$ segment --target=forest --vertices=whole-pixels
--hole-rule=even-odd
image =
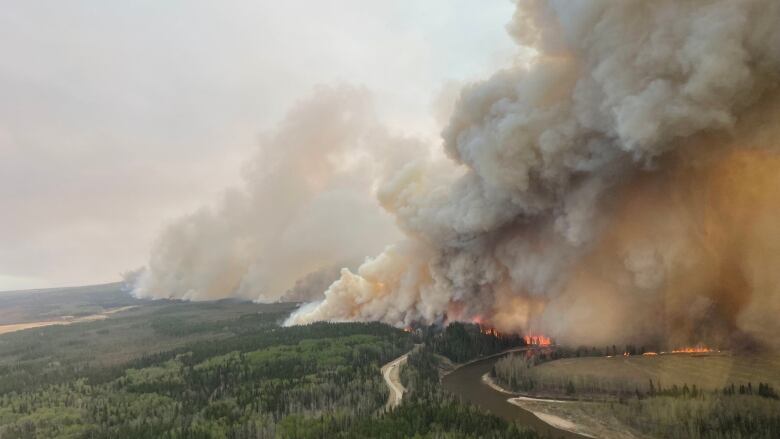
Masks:
[[[524,346],[517,335],[500,335],[473,324],[455,323],[402,330],[378,323],[318,323],[284,328],[281,324],[297,304],[282,303],[265,305],[233,301],[194,303],[171,301],[135,302],[132,307],[102,320],[24,330],[0,335],[0,438],[197,438],[201,439],[313,438],[488,438],[537,439],[537,433],[483,411],[448,394],[440,386],[441,375],[457,364]],[[717,388],[686,382],[673,383],[634,375],[621,376],[616,365],[624,364],[630,357],[610,358],[602,355],[624,349],[611,348],[536,349],[534,354],[514,353],[497,360],[492,376],[500,385],[520,393],[546,393],[570,399],[597,401],[582,405],[594,418],[613,417],[640,434],[665,438],[780,437],[780,402],[774,381],[733,383]],[[727,360],[736,373],[755,370],[755,360],[743,365],[722,354],[697,359],[681,357],[645,358],[638,354],[632,362],[657,362],[683,379],[703,374],[687,362],[708,361],[721,369]],[[379,367],[411,350],[407,363],[399,373],[407,392],[398,408],[385,410],[388,392]],[[91,310],[129,304],[114,297],[87,306]],[[36,312],[31,302],[25,312]]]
[[[412,334],[378,323],[322,323],[284,328],[280,324],[295,306],[290,304],[259,305],[234,302],[192,303],[164,301],[147,303],[102,321],[32,329],[0,336],[0,437],[5,439],[24,438],[360,438],[430,438],[535,438],[534,434],[445,395],[438,388],[440,354],[458,362],[501,350],[515,341],[484,334],[474,325],[452,325],[446,328],[424,328]],[[379,370],[381,365],[412,349],[415,343],[426,346],[416,351],[401,372],[410,392],[397,409],[387,412],[383,409],[389,393]]]

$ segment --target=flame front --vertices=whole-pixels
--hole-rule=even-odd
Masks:
[[[545,347],[553,345],[552,338],[541,335],[527,335],[523,337],[526,345],[531,346],[540,346]]]
[[[719,350],[711,348],[704,346],[696,346],[692,347],[683,347],[671,350],[671,354],[682,353],[709,353],[720,352]]]
[[[504,335],[495,328],[487,326],[484,326],[478,323],[477,323],[482,334],[490,335],[496,337],[502,337],[500,336]]]

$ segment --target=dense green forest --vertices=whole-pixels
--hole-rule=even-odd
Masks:
[[[417,330],[421,335],[422,341],[434,352],[442,355],[454,362],[459,363],[494,354],[510,348],[516,348],[524,345],[523,339],[517,334],[501,335],[482,331],[479,325],[456,322],[452,322],[444,328],[434,325]]]
[[[0,335],[0,396],[15,391],[29,391],[41,386],[87,377],[91,382],[116,380],[128,368],[139,368],[173,358],[178,354],[189,352],[202,356],[210,354],[216,340],[226,347],[241,344],[273,343],[273,339],[264,334],[277,326],[295,306],[290,304],[261,305],[228,301],[208,303],[161,302],[150,302],[103,320],[63,326],[57,325]]]
[[[24,330],[0,336],[0,438],[201,438],[205,439],[280,438],[488,438],[535,439],[537,434],[458,400],[440,389],[440,377],[446,368],[523,345],[518,336],[500,336],[470,324],[423,327],[407,332],[378,323],[323,323],[285,328],[281,324],[296,304],[256,304],[231,301],[204,303],[136,302],[136,307],[97,321]],[[761,438],[780,437],[780,409],[777,392],[770,384],[756,382],[712,392],[686,386],[631,388],[612,401],[588,406],[595,416],[610,416],[651,437],[690,438],[752,437]],[[540,384],[532,369],[558,357],[588,356],[599,350],[550,352],[537,358],[514,355],[498,362],[496,379],[517,390],[527,391]],[[399,407],[385,411],[388,392],[379,367],[411,350],[406,366],[401,367],[401,380],[408,391]],[[562,381],[559,391],[575,399],[584,388],[581,382]],[[126,305],[115,297],[106,302]]]
[[[373,415],[386,401],[387,390],[378,371],[380,365],[412,348],[408,334],[381,324],[320,324],[288,328],[277,326],[283,314],[278,306],[269,306],[266,312],[230,316],[223,320],[213,320],[209,314],[229,314],[210,305],[170,304],[147,314],[65,327],[49,327],[5,335],[0,350],[6,359],[14,356],[17,361],[6,361],[0,370],[2,387],[0,402],[0,432],[3,438],[70,437],[175,437],[179,438],[202,437],[304,437],[296,432],[312,418],[340,425]],[[121,329],[128,323],[152,332],[152,338],[186,340],[183,344],[171,343],[165,351],[148,352],[117,365],[91,353],[91,343],[70,343],[72,334],[80,332],[87,341],[91,332],[122,343]],[[232,312],[236,305],[225,304]]]
[[[387,391],[377,371],[379,365],[404,351],[410,346],[401,334],[393,334],[389,328],[370,328],[359,324],[330,329],[326,323],[303,328],[295,328],[295,336],[284,339],[288,344],[275,344],[265,348],[221,354],[226,348],[217,343],[212,345],[214,355],[199,362],[197,353],[184,353],[163,362],[155,361],[143,368],[127,368],[123,375],[111,381],[92,383],[89,377],[42,387],[33,392],[11,393],[0,400],[0,423],[4,424],[3,437],[273,437],[297,430],[297,416],[314,417],[327,413],[335,419],[370,416],[387,399]]]
[[[489,437],[531,438],[535,435],[452,399],[438,389],[438,364],[433,350],[460,361],[500,350],[510,341],[481,333],[474,325],[455,325],[446,329],[426,328],[412,334],[378,323],[323,323],[293,327],[279,326],[295,305],[287,304],[260,305],[234,302],[192,303],[148,302],[105,320],[26,330],[0,336],[0,437],[5,438],[354,438],[375,437],[466,438]],[[384,412],[388,391],[379,370],[382,365],[425,341],[431,345],[416,352],[403,372],[405,379],[414,376],[409,397],[395,410]]]

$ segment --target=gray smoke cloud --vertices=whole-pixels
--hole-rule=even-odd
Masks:
[[[287,292],[288,299],[309,300],[339,276],[333,266],[357,266],[366,255],[381,251],[387,243],[398,239],[399,234],[391,218],[379,208],[374,192],[377,182],[396,170],[409,156],[421,154],[424,149],[417,141],[393,136],[377,120],[369,93],[363,89],[347,86],[319,87],[311,97],[298,103],[274,131],[263,138],[257,156],[245,165],[243,186],[228,190],[216,206],[206,207],[169,225],[158,238],[146,269],[139,275],[133,293],[140,297],[206,300],[235,297],[272,302]]]
[[[501,70],[487,80],[466,86],[442,135],[449,162],[416,160],[386,180],[377,193],[382,206],[393,215],[406,237],[353,271],[342,270],[340,279],[328,287],[323,301],[303,308],[289,319],[289,325],[322,320],[380,320],[396,325],[463,320],[481,321],[505,330],[543,331],[565,341],[594,343],[662,339],[669,343],[724,342],[735,333],[745,333],[767,342],[780,328],[770,316],[780,310],[780,280],[769,263],[780,254],[780,226],[776,226],[780,163],[773,139],[778,115],[775,90],[780,74],[780,4],[770,1],[550,1],[519,1],[508,30],[522,48],[536,51],[534,62]]]

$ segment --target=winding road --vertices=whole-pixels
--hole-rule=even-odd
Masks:
[[[381,368],[381,372],[390,392],[385,409],[389,410],[397,406],[401,403],[404,394],[406,390],[400,380],[400,367],[405,364],[408,358],[408,355],[414,351],[414,348],[412,350],[386,364]]]

